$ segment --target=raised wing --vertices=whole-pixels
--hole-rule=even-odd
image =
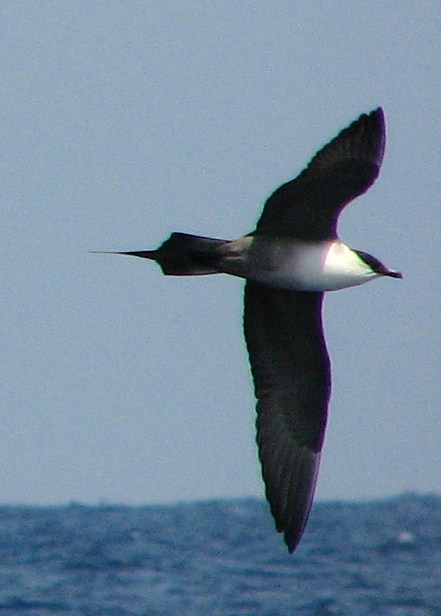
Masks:
[[[338,216],[345,205],[368,189],[378,176],[384,152],[385,142],[385,124],[383,110],[379,108],[367,115],[363,114],[348,127],[343,130],[317,153],[303,172],[295,179],[282,185],[268,199],[254,233],[278,236],[286,236],[302,239],[319,240],[336,238]]]
[[[266,494],[278,531],[284,533],[284,538],[290,552],[294,551],[301,537],[306,524],[313,498],[326,422],[330,388],[330,366],[322,329],[321,316],[323,293],[286,291],[248,282],[245,288],[244,327],[257,401],[257,440]]]

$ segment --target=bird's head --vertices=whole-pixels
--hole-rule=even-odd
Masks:
[[[354,250],[354,251],[362,261],[370,267],[373,272],[377,274],[382,276],[386,276],[394,278],[403,278],[403,274],[395,270],[391,270],[375,257],[365,252],[358,250]]]

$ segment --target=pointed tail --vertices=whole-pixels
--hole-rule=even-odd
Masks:
[[[210,238],[175,232],[156,250],[127,251],[105,251],[109,254],[119,254],[133,256],[155,260],[160,266],[164,274],[177,276],[194,275],[214,274],[219,272],[215,265],[219,247],[227,242],[226,240]]]

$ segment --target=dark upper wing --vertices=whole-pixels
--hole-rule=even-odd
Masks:
[[[279,532],[283,532],[288,549],[292,552],[300,541],[308,516],[314,492],[322,443],[326,424],[327,408],[330,392],[330,366],[322,329],[321,317],[322,293],[298,292],[272,288],[247,281],[245,291],[244,327],[257,401],[257,440],[267,498]]]
[[[343,207],[353,199],[366,191],[378,175],[384,152],[385,142],[385,124],[383,110],[379,108],[367,115],[363,114],[348,127],[343,130],[316,154],[307,167],[298,177],[278,188],[267,200],[261,217],[254,233],[261,234],[287,236],[302,239],[320,240],[337,237],[337,219]]]

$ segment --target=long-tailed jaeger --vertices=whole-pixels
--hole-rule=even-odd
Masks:
[[[351,249],[337,237],[338,215],[348,203],[366,191],[378,176],[385,145],[385,123],[382,108],[362,115],[319,151],[304,170],[294,179],[282,185],[269,197],[254,231],[236,240],[215,239],[174,232],[158,249],[116,253],[156,260],[164,274],[180,276],[225,273],[245,278],[244,329],[257,401],[257,441],[266,493],[277,530],[283,533],[289,551],[293,552],[301,539],[311,507],[324,437],[331,386],[330,364],[322,327],[322,304],[324,292],[362,284],[379,277],[401,278],[402,274],[388,268],[376,258],[360,250]]]

